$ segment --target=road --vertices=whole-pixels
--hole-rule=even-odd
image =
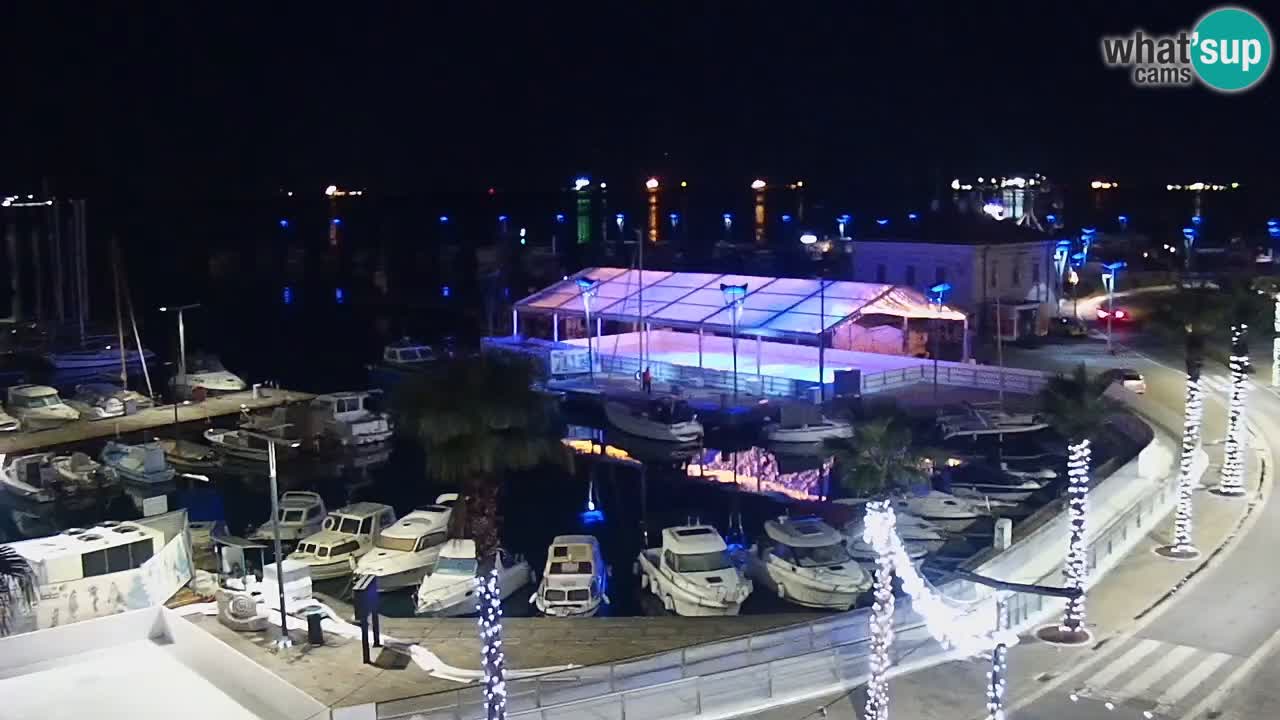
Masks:
[[[1086,720],[1100,717],[1187,718],[1271,717],[1280,715],[1280,664],[1274,654],[1280,641],[1280,572],[1276,572],[1274,553],[1280,546],[1280,502],[1272,501],[1258,508],[1243,535],[1198,577],[1128,635],[1113,641],[1099,659],[1055,679],[1059,691],[1050,692],[1010,715],[1017,720]],[[1140,370],[1147,378],[1149,403],[1158,408],[1156,420],[1166,426],[1181,414],[1185,379],[1180,352],[1148,347],[1116,358],[1095,354],[1085,360],[1091,370],[1122,365]],[[1266,461],[1271,469],[1280,461],[1280,396],[1271,390],[1269,352],[1265,361],[1257,354],[1258,370],[1247,414],[1257,433],[1272,439]],[[1211,448],[1220,443],[1225,426],[1225,398],[1229,383],[1224,367],[1206,366],[1205,383],[1210,402],[1205,406],[1204,443]],[[1038,350],[1031,353],[1014,353],[1013,361],[1043,366],[1050,356],[1062,367],[1086,359],[1067,352]],[[1205,483],[1215,482],[1216,462],[1205,477]]]

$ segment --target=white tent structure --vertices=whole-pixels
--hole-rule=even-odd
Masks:
[[[649,346],[648,329],[653,326],[695,333],[699,368],[703,364],[704,333],[729,337],[735,330],[733,309],[721,286],[745,286],[737,313],[736,334],[739,338],[755,338],[758,350],[761,340],[789,341],[817,346],[818,378],[827,376],[821,370],[831,335],[863,318],[900,318],[904,338],[909,320],[916,319],[956,322],[964,325],[964,359],[968,356],[966,315],[943,304],[933,303],[916,289],[888,284],[728,274],[680,272],[596,267],[583,270],[515,303],[513,310],[513,331],[518,335],[521,316],[538,315],[551,317],[553,339],[559,340],[562,317],[589,317],[594,323],[593,334],[600,339],[604,321],[636,323],[643,319],[642,335],[630,339]]]

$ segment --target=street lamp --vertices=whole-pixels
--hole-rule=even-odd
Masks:
[[[939,315],[946,295],[952,288],[951,284],[945,282],[933,286],[929,290],[929,300],[934,309],[933,328],[934,341],[933,368],[934,400],[937,401],[938,387],[938,357],[940,353],[940,336],[938,332]]]
[[[284,573],[282,565],[283,557],[279,527],[279,502],[276,451],[276,445],[281,444],[291,448],[298,448],[301,442],[255,432],[242,430],[243,434],[261,439],[267,442],[269,479],[270,484],[273,545],[276,563],[276,571],[278,587],[281,630],[279,639],[275,642],[277,650],[293,646],[287,631],[285,604]]]
[[[1082,252],[1078,252],[1070,256],[1070,263],[1071,267],[1068,282],[1072,286],[1073,306],[1073,313],[1078,324],[1080,320],[1078,305],[1078,292],[1079,274],[1076,269],[1083,267],[1086,261],[1086,253]]]
[[[1120,270],[1127,266],[1127,262],[1119,261],[1103,265],[1105,271],[1102,275],[1102,280],[1106,289],[1108,301],[1107,322],[1107,348],[1110,353],[1112,350],[1112,327],[1114,314],[1113,301],[1114,289],[1116,278]]]
[[[848,214],[843,214],[837,217],[837,225],[839,238],[842,240],[846,239],[846,228],[851,222],[851,216]]]
[[[584,308],[588,355],[589,374],[592,384],[594,384],[594,363],[591,340],[592,334],[590,301],[596,294],[599,284],[598,280],[583,276],[575,279],[580,292]]]
[[[738,316],[747,293],[747,284],[734,285],[721,283],[720,288],[724,297],[726,306],[731,306],[732,330],[733,380],[733,395],[736,402],[738,394],[738,374],[737,351],[738,345],[737,328]]]
[[[180,348],[179,349],[179,377],[185,382],[186,371],[185,336],[184,315],[184,311],[201,307],[200,303],[193,303],[179,306],[162,306],[158,308],[160,312],[175,312],[177,315],[177,324]],[[175,387],[180,383],[174,382]]]

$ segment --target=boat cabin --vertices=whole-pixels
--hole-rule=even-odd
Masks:
[[[28,384],[11,387],[8,392],[8,406],[10,410],[21,412],[25,410],[37,410],[41,408],[61,406],[64,404],[55,388],[49,386]]]
[[[360,558],[372,548],[374,539],[384,528],[392,526],[396,522],[395,510],[387,505],[369,502],[360,502],[332,511],[325,518],[319,531],[301,540],[290,557],[311,566],[313,578],[323,579],[349,573],[351,569],[349,561]]]
[[[692,421],[696,419],[696,415],[687,401],[673,398],[663,398],[650,401],[645,413],[649,419],[666,424],[673,424]]]
[[[412,511],[393,524],[387,527],[375,538],[374,545],[379,549],[402,552],[417,552],[445,543],[447,528],[452,510],[451,505],[441,504],[433,504]]]
[[[381,409],[374,406],[379,405],[374,396],[381,397],[381,391],[349,391],[316,396],[311,402],[310,406],[313,411],[318,413],[326,419],[341,422],[351,422],[363,419],[372,412],[377,412]]]
[[[549,550],[544,572],[544,581],[542,589],[542,598],[545,603],[586,603],[598,600],[604,594],[606,569],[598,540],[594,536],[582,535],[555,536]]]
[[[410,365],[428,362],[434,359],[434,352],[430,346],[412,343],[408,341],[387,345],[384,349],[383,361],[388,363],[400,365]]]
[[[760,553],[763,557],[767,553],[786,563],[797,567],[812,568],[838,566],[852,561],[845,547],[843,536],[833,528],[817,518],[806,518],[796,519],[783,517],[765,522],[766,541],[760,544]]]
[[[727,570],[733,566],[725,541],[717,530],[711,526],[696,525],[663,529],[663,565],[675,573],[694,573]]]

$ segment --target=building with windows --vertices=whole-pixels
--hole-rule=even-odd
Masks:
[[[993,336],[997,306],[1001,316],[1000,330],[1007,340],[1045,333],[1058,301],[1060,284],[1053,256],[1055,241],[1045,234],[1017,224],[979,215],[926,214],[900,222],[891,221],[857,233],[851,244],[853,281],[902,285],[923,292],[938,284],[947,283],[952,287],[945,299],[948,305],[978,320],[973,324],[981,335]]]

